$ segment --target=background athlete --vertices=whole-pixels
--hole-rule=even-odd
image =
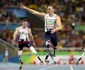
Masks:
[[[27,27],[28,23],[27,19],[25,19],[22,21],[22,25],[18,27],[16,29],[13,35],[13,39],[15,41],[17,39],[18,40],[19,46],[18,46],[18,55],[19,55],[20,64],[24,63],[20,60],[20,57],[22,55],[23,47],[25,46],[30,49],[33,54],[35,54],[42,64],[43,63],[42,60],[40,58],[37,54],[36,50],[34,49],[33,45],[35,46],[35,42],[34,42],[34,39],[30,28]],[[22,64],[19,69],[21,69],[22,68]],[[32,41],[32,44],[31,44],[30,40]],[[34,44],[32,45],[32,44]]]
[[[49,13],[45,14],[47,13],[42,13],[31,9],[29,8],[28,8],[22,4],[21,3],[21,8],[24,9],[28,10],[29,11],[34,14],[41,15],[39,16],[44,16],[45,21],[44,19],[45,23],[45,37],[46,47],[48,48],[47,52],[48,50],[48,54],[45,58],[45,61],[47,61],[49,54],[53,59],[52,55],[53,54],[49,52],[49,47],[53,45],[53,49],[55,50],[57,48],[58,44],[57,36],[56,31],[61,30],[62,26],[61,24],[61,20],[59,16],[54,13],[54,9],[53,6],[48,6],[47,8],[47,12]]]
[[[80,61],[83,57],[85,54],[85,39],[84,39],[82,44],[82,48],[83,52],[79,59],[77,61],[77,65],[78,65]]]

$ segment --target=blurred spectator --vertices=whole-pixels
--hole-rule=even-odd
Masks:
[[[11,44],[15,47],[19,46],[18,45],[18,43],[12,39],[11,40]]]
[[[83,0],[1,0],[0,3],[0,24],[5,22],[8,30],[9,26],[9,24],[14,24],[14,23],[18,25],[21,21],[22,19],[15,16],[12,12],[8,11],[7,7],[8,8],[11,7],[12,9],[17,8],[19,8],[19,3],[23,3],[25,5],[30,8],[41,12],[45,12],[46,14],[47,10],[46,12],[47,5],[53,5],[55,10],[55,14],[56,12],[61,18],[63,26],[63,29],[62,30],[58,32],[58,38],[59,42],[58,43],[60,47],[61,48],[66,47],[70,48],[71,47],[79,47],[83,46],[81,44],[84,37],[85,36],[85,29],[83,28],[84,30],[79,30],[78,29],[78,28],[82,29],[82,27],[83,25],[84,26],[85,26],[85,1]],[[37,25],[36,23],[35,25],[33,28],[34,35],[35,41],[37,46],[42,47],[44,43],[44,33],[43,31],[39,31],[39,32],[34,29],[34,27],[38,26]],[[13,33],[12,31],[11,33],[9,29],[7,33],[7,31],[2,34],[1,38],[6,41],[13,44],[15,47],[16,43],[12,40],[12,37],[11,37]],[[29,27],[32,27],[30,24]],[[15,11],[17,10],[12,10]],[[80,27],[78,27],[79,25]]]
[[[9,53],[7,46],[4,52],[4,63],[8,63],[8,59]]]
[[[1,38],[6,41],[7,41],[7,37],[6,33],[3,33]]]

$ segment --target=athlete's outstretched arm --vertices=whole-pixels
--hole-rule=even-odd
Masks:
[[[45,16],[45,13],[42,13],[35,10],[31,9],[27,7],[21,3],[20,2],[20,7],[23,9],[25,9],[34,14],[41,16]]]
[[[28,28],[29,33],[30,37],[31,40],[34,46],[37,46],[35,44],[34,37],[33,36],[30,28]]]
[[[51,31],[51,33],[55,33],[54,32],[62,29],[61,19],[60,16],[57,15],[56,20],[56,28]]]
[[[15,42],[18,32],[19,28],[16,28],[16,29],[13,35],[13,39]]]

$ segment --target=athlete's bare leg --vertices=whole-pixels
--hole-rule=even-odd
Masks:
[[[51,43],[47,43],[49,44],[45,47],[47,47],[46,50],[48,54],[47,54],[45,58],[45,62],[49,63],[49,61],[47,60],[49,56],[50,56],[54,63],[55,61],[54,62],[55,52],[55,47],[54,49]],[[52,47],[54,50],[54,52],[52,53],[49,48]]]
[[[21,59],[20,59],[22,55],[22,52],[24,51],[20,50],[19,49],[18,54],[20,65],[19,70],[23,69],[22,68],[23,63]]]
[[[36,55],[40,62],[43,63],[43,62],[39,56],[38,56],[36,51],[33,46],[29,46],[31,47],[29,48],[32,53]]]

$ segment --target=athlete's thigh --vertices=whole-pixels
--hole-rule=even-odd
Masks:
[[[18,46],[18,50],[23,50],[24,44],[19,44]]]
[[[29,42],[26,42],[25,46],[28,48],[33,45],[30,43],[32,42],[27,41]]]
[[[49,33],[45,33],[45,42],[51,42],[51,38]]]
[[[55,33],[51,35],[51,41],[54,47],[56,47],[58,44],[57,33]]]

